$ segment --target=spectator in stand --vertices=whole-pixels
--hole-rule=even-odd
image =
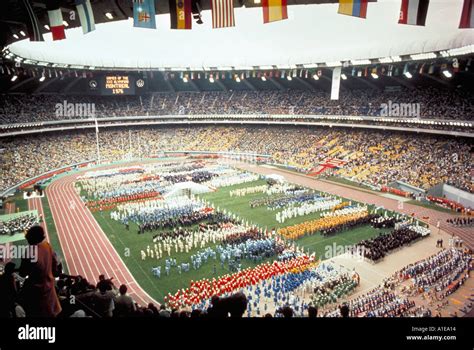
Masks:
[[[54,275],[58,275],[61,271],[57,271],[59,264],[53,251],[50,244],[46,241],[44,231],[41,226],[33,226],[28,231],[25,237],[31,247],[30,252],[33,251],[35,256],[23,257],[20,269],[20,275],[24,277],[29,277],[25,281],[22,291],[22,304],[26,312],[29,317],[56,317],[61,311],[60,303],[56,292],[55,285]]]
[[[165,304],[161,304],[160,306],[159,317],[164,318],[170,318],[171,314],[171,312],[167,309]]]
[[[0,276],[0,318],[9,318],[15,316],[15,305],[20,287],[18,281],[15,280],[14,274],[16,265],[12,262],[10,262],[5,265],[3,275]]]
[[[95,310],[99,316],[107,318],[109,317],[113,317],[113,312],[115,308],[114,297],[115,299],[115,294],[112,290],[108,289],[108,283],[102,283],[98,285],[98,289],[95,293],[93,297]]]
[[[114,316],[121,317],[126,317],[132,315],[136,311],[136,307],[134,302],[132,298],[127,294],[127,286],[122,284],[119,288],[119,295],[115,297],[114,302],[115,307],[114,312]]]

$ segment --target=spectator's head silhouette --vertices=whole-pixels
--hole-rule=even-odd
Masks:
[[[26,239],[30,245],[37,245],[41,243],[45,239],[45,235],[43,227],[38,225],[35,225],[28,229],[28,230],[25,236]]]

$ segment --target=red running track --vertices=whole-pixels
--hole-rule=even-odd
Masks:
[[[84,277],[91,283],[95,283],[102,273],[106,278],[113,277],[116,286],[123,284],[127,285],[129,295],[139,304],[145,306],[149,303],[159,304],[147,294],[138,284],[114,248],[101,228],[76,191],[74,183],[78,174],[61,177],[46,188],[46,192],[65,261],[71,275],[80,275]]]

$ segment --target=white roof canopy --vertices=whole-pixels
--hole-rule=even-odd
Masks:
[[[375,58],[423,53],[461,47],[474,44],[473,29],[458,29],[463,0],[431,0],[425,27],[398,24],[401,0],[380,0],[368,4],[367,19],[363,19],[337,14],[337,4],[288,6],[289,19],[285,21],[263,24],[262,8],[240,8],[235,10],[236,28],[212,29],[210,11],[203,11],[203,25],[193,24],[193,30],[170,30],[169,14],[156,16],[157,30],[134,28],[132,19],[97,25],[94,32],[83,36],[81,27],[67,30],[65,40],[53,42],[50,34],[45,35],[45,42],[20,41],[10,45],[10,52],[24,58],[55,63],[85,66],[125,68],[191,68],[235,66],[240,67],[275,65],[285,66],[299,64]]]

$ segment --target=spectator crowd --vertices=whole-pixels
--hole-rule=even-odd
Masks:
[[[339,169],[332,170],[337,174],[358,182],[364,182],[380,186],[399,180],[421,188],[426,189],[442,182],[473,193],[472,145],[469,140],[444,137],[402,134],[391,132],[358,130],[349,132],[335,129],[312,129],[300,127],[221,127],[183,128],[176,127],[136,129],[120,129],[101,131],[99,135],[100,156],[103,162],[161,155],[163,151],[227,151],[270,155],[273,162],[288,165],[308,172],[329,157],[348,161]],[[87,131],[74,131],[55,134],[0,139],[0,169],[2,173],[0,180],[0,190],[5,189],[23,180],[60,167],[97,158],[95,133]]]
[[[468,91],[436,88],[432,87],[410,89],[406,88],[389,91],[362,89],[347,90],[341,91],[340,100],[331,100],[328,92],[323,90],[309,91],[304,90],[268,91],[250,91],[157,93],[137,96],[97,96],[45,94],[39,95],[20,95],[8,94],[0,96],[5,103],[0,112],[0,124],[4,124],[97,117],[217,114],[255,114],[259,115],[272,114],[279,115],[283,114],[320,115],[384,116],[383,106],[390,102],[400,104],[416,104],[419,108],[419,117],[432,119],[473,120],[473,100]],[[87,109],[88,113],[79,113],[72,115],[56,112],[63,111],[56,106],[63,104],[68,103],[79,104],[86,103],[95,108]],[[393,115],[397,117],[415,117],[415,115]]]

